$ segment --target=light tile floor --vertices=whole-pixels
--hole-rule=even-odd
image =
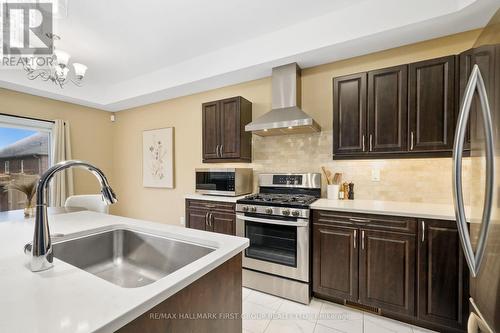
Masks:
[[[430,333],[431,331],[404,323],[350,308],[337,304],[313,298],[309,305],[304,305],[243,287],[243,333],[250,333]]]

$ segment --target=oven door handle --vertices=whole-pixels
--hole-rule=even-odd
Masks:
[[[260,218],[242,215],[237,213],[236,217],[241,220],[254,222],[271,224],[278,225],[288,226],[303,227],[308,227],[309,225],[309,221],[304,219],[299,219],[295,222],[270,219]]]

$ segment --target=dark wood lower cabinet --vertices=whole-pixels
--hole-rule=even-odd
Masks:
[[[453,331],[463,331],[468,312],[468,272],[460,246],[458,231],[454,222],[429,220],[419,220],[418,259],[418,306],[417,313],[418,319],[440,325]]]
[[[419,220],[415,218],[313,210],[313,292],[315,296],[343,303],[365,306],[383,315],[442,332],[465,332],[465,324],[468,312],[468,270],[462,254],[457,228],[454,221]]]
[[[185,202],[186,208],[186,227],[201,230],[231,235],[235,235],[236,229],[235,225],[236,221],[235,208],[235,204],[231,203],[212,201],[187,199]]]
[[[207,220],[209,210],[193,209],[188,209],[190,210],[186,210],[186,222],[187,220],[186,225],[190,228],[201,230],[206,230]]]
[[[210,224],[210,230],[206,230],[230,235],[235,235],[235,228],[236,218],[234,213],[212,212],[210,216],[211,219]]]
[[[336,227],[317,224],[313,226],[314,242],[313,273],[313,287],[315,292],[327,296],[354,301],[358,301],[358,263],[357,230],[353,228]]]
[[[178,333],[211,333],[215,332],[222,333],[242,333],[242,256],[239,254],[205,275],[134,320],[118,330],[119,333],[134,333],[138,332],[159,333],[173,332]],[[205,316],[203,319],[198,316]]]
[[[361,229],[361,247],[359,259],[359,302],[363,304],[389,311],[412,316],[414,312],[415,272],[415,236],[404,234],[382,231],[377,231]]]

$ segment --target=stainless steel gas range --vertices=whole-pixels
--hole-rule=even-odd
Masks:
[[[310,204],[320,197],[321,189],[321,176],[318,172],[304,174],[259,174],[259,193],[251,195],[237,201],[236,209],[237,213],[236,226],[236,232],[238,236],[249,238],[250,246],[243,252],[243,286],[265,292],[306,304],[310,302]]]

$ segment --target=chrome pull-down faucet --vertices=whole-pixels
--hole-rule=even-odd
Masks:
[[[86,162],[75,160],[70,160],[57,163],[46,171],[41,177],[38,183],[36,193],[36,210],[34,235],[32,244],[26,244],[25,251],[31,251],[31,260],[30,267],[33,272],[43,271],[53,267],[53,257],[51,239],[49,229],[47,209],[47,193],[48,185],[56,173],[71,167],[77,167],[85,169],[89,171],[96,176],[100,183],[101,187],[101,191],[103,198],[107,204],[112,204],[117,202],[116,196],[109,184],[107,179],[103,172],[98,168]]]

